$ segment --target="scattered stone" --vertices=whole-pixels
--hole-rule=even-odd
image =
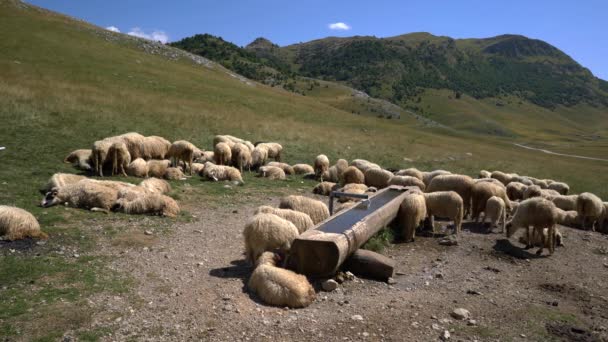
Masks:
[[[74,258],[79,258],[79,254],[75,253],[73,255]]]
[[[153,232],[149,230],[145,230],[144,233],[146,235],[152,235],[153,233]]]
[[[364,337],[369,337],[369,333],[367,332],[363,332],[362,335]]]
[[[441,273],[436,273],[435,276],[435,278],[442,279],[444,278],[444,275]]]
[[[476,295],[482,295],[482,293],[478,291],[474,290],[467,290],[466,294],[467,292],[467,294]]]
[[[431,326],[432,329],[435,330],[441,330],[441,328],[438,324],[434,323],[432,323]]]
[[[351,319],[357,321],[363,321],[363,317],[362,316],[357,314],[358,315],[355,315],[351,316]]]
[[[325,291],[330,292],[335,290],[338,286],[339,285],[337,281],[333,279],[328,279],[322,283],[322,289]]]
[[[397,275],[406,275],[406,273],[404,272],[398,271],[394,273]]]
[[[470,316],[470,312],[467,310],[463,308],[457,308],[452,311],[451,314],[452,317],[458,320],[464,320],[469,318]]]
[[[458,242],[456,238],[451,235],[450,236],[443,238],[437,242],[441,245],[448,246],[457,246],[458,244]]]
[[[195,265],[198,267],[200,267],[204,265],[204,263],[203,262],[199,262]]]
[[[524,334],[520,334],[521,339],[522,338],[526,338],[526,335]]]
[[[448,330],[444,330],[444,332],[440,335],[440,339],[443,341],[449,340],[451,336],[450,332]]]
[[[501,271],[502,270],[489,266],[485,266],[484,269],[495,273],[500,273]]]
[[[419,323],[415,321],[411,323],[411,326],[415,328],[418,328],[419,324]]]
[[[477,325],[477,321],[473,319],[469,319],[467,322],[468,325],[471,326],[475,326]]]
[[[387,281],[388,284],[392,285],[397,283],[397,282],[394,278],[390,277],[389,277]]]

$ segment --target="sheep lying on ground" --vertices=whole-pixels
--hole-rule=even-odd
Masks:
[[[256,169],[263,165],[267,163],[268,157],[268,148],[262,145],[263,146],[256,146],[252,152],[252,168]]]
[[[280,162],[281,160],[282,153],[283,147],[278,143],[270,142],[266,142],[268,143],[261,143],[256,146],[257,147],[261,147],[266,149],[268,153],[268,158],[274,158],[274,160]]]
[[[204,169],[204,164],[195,162],[193,162],[192,167],[192,172],[196,174],[200,174]]]
[[[471,194],[474,183],[471,177],[464,175],[455,175],[451,174],[449,175],[443,175],[435,176],[425,190],[426,192],[447,191],[454,191],[458,193],[462,199],[464,204],[464,213],[465,217],[471,212]]]
[[[227,143],[221,142],[214,146],[214,154],[215,164],[220,165],[230,165],[232,160],[232,152],[231,147]]]
[[[489,198],[493,196],[496,196],[500,198],[504,201],[507,212],[511,212],[512,207],[511,202],[507,196],[506,191],[504,186],[500,186],[489,182],[478,182],[473,185],[471,194],[472,202],[472,218],[477,222],[480,216],[481,212],[485,211],[485,206]]]
[[[141,146],[142,157],[144,160],[157,159],[165,159],[168,153],[171,146],[171,142],[162,137],[158,136],[148,136],[143,139]]]
[[[148,214],[159,215],[167,217],[175,217],[179,214],[180,209],[176,201],[170,197],[157,193],[144,192],[133,198],[125,197],[117,199],[116,203],[113,207],[113,210],[123,212],[127,214]]]
[[[267,178],[271,180],[285,180],[286,178],[285,172],[281,168],[274,166],[261,166],[258,171],[261,177],[263,177]]]
[[[229,166],[221,165],[216,165],[210,162],[206,162],[205,167],[203,171],[203,177],[215,181],[230,181],[238,185],[243,185],[244,183],[241,174],[238,169]]]
[[[438,176],[445,175],[449,175],[452,173],[451,172],[443,170],[433,170],[435,171],[427,172],[423,172],[422,174],[423,178],[422,179],[426,187],[428,187],[433,179],[434,178]]]
[[[586,229],[586,222],[589,218],[591,222],[591,227],[592,231],[596,231],[596,226],[599,227],[602,222],[601,222],[605,216],[605,209],[604,204],[600,198],[595,195],[591,193],[586,192],[579,195],[576,202],[576,211],[578,212],[581,222],[582,229]]]
[[[308,214],[293,210],[289,209],[284,209],[276,208],[268,206],[261,206],[256,209],[255,214],[262,213],[268,213],[276,215],[284,219],[289,221],[295,225],[299,233],[300,234],[313,227],[314,227],[314,223]]]
[[[62,173],[54,173],[44,187],[40,190],[45,194],[52,189],[62,187],[69,184],[73,184],[87,178],[84,176],[72,174]]]
[[[148,177],[148,166],[147,162],[143,159],[142,158],[138,158],[134,160],[126,167],[126,173],[130,176],[144,178]]]
[[[490,231],[494,227],[498,227],[498,223],[502,221],[501,232],[505,232],[506,218],[506,213],[505,202],[501,198],[496,196],[491,196],[488,200],[485,206],[484,216],[481,221],[483,225],[488,217],[491,222]]]
[[[64,160],[65,163],[70,163],[82,170],[88,171],[93,169],[91,168],[92,161],[92,149],[79,149],[70,153]]]
[[[373,187],[369,187],[365,184],[353,183],[349,183],[344,186],[341,191],[345,193],[354,194],[359,194],[372,193],[377,191],[377,189]],[[349,197],[342,197],[338,198],[338,202],[346,202],[350,201],[357,202],[362,200],[359,198]]]
[[[364,173],[369,169],[375,168],[380,169],[381,167],[377,164],[368,161],[363,159],[356,159],[352,161],[351,160],[350,166],[353,166],[360,170],[363,174]]]
[[[0,205],[0,237],[10,241],[22,239],[29,237],[31,238],[48,239],[48,235],[40,230],[39,224],[35,217],[30,213],[20,208],[10,206]]]
[[[316,294],[313,288],[305,276],[293,272],[276,266],[275,254],[271,252],[265,252],[259,259],[253,272],[248,282],[248,288],[258,295],[265,303],[283,307],[299,308],[306,307],[314,301]]]
[[[170,161],[168,160],[151,160],[147,161],[148,172],[148,176],[150,177],[163,178],[167,170],[170,166]]]
[[[405,196],[400,206],[397,217],[398,224],[401,229],[403,238],[405,242],[409,242],[414,241],[416,229],[427,216],[426,201],[423,193],[413,192]]]
[[[213,162],[215,161],[214,152],[212,151],[200,151],[200,156],[194,160],[197,162],[203,164],[208,161]]]
[[[266,165],[271,166],[273,166],[278,167],[282,169],[286,175],[294,175],[295,173],[295,171],[293,167],[288,164],[279,162],[270,162]]]
[[[529,227],[532,226],[533,230],[533,235],[537,235],[541,237],[542,241],[540,249],[535,253],[538,255],[542,254],[543,249],[548,246],[551,255],[554,251],[555,231],[555,227],[557,219],[557,213],[555,205],[552,202],[541,197],[534,197],[521,202],[511,221],[507,222],[507,238],[511,237],[519,228],[526,228],[526,241],[530,242],[534,240],[534,237],[531,237]],[[548,229],[548,234],[543,236],[543,229]],[[532,247],[532,243],[528,243],[527,248]]]
[[[410,186],[417,186],[420,190],[424,191],[425,189],[425,184],[419,179],[415,177],[411,176],[394,176],[389,180],[389,185]]]
[[[294,164],[293,167],[295,174],[300,175],[314,173],[314,169],[311,165],[305,164]]]
[[[167,154],[171,161],[171,165],[174,167],[178,166],[179,161],[183,161],[186,165],[186,169],[190,171],[190,175],[192,175],[192,165],[194,158],[195,154],[195,150],[198,150],[193,144],[184,140],[180,140],[176,141],[171,145]]]
[[[314,164],[315,175],[320,178],[322,182],[323,180],[323,174],[328,171],[330,164],[329,160],[327,156],[323,154],[316,156],[313,166]]]
[[[336,189],[336,183],[324,181],[316,185],[313,189],[313,194],[316,194],[325,196],[329,196],[331,192],[332,191]]]
[[[438,191],[440,192],[424,193],[425,202],[426,204],[427,216],[431,218],[431,223],[434,228],[434,216],[436,216],[448,218],[454,222],[454,230],[455,234],[459,234],[461,229],[461,225],[463,217],[464,206],[462,198],[455,191]]]
[[[478,178],[480,179],[487,178],[491,178],[491,172],[485,170],[481,170],[479,173]]]
[[[315,225],[322,221],[326,219],[330,216],[328,208],[323,202],[314,199],[301,196],[292,195],[282,198],[280,202],[279,208],[286,209],[290,209],[305,213],[309,215]]]
[[[365,185],[372,186],[381,189],[387,187],[389,184],[390,179],[394,176],[391,172],[383,169],[375,168],[371,168],[364,172]]]
[[[506,186],[507,196],[508,196],[510,200],[514,201],[523,200],[524,198],[524,193],[528,186],[520,182],[511,182]]]
[[[568,184],[561,182],[552,182],[552,183],[548,185],[548,189],[554,190],[556,191],[562,195],[567,195],[570,189],[568,185]]]
[[[551,198],[551,200],[556,206],[556,207],[566,211],[576,210],[576,204],[578,197],[578,195],[564,195],[562,196],[555,196]]]
[[[340,181],[341,184],[344,185],[352,183],[363,184],[365,183],[365,178],[363,172],[354,166],[349,166],[344,172]]]
[[[114,142],[110,147],[108,153],[108,157],[112,163],[112,175],[116,175],[121,174],[126,177],[126,170],[131,162],[131,156],[124,142]]]
[[[100,182],[94,182],[90,180],[83,180],[73,184],[69,184],[58,188],[54,188],[46,194],[40,206],[48,207],[64,203],[71,207],[77,208],[90,209],[98,208],[104,210],[109,210],[116,203],[118,190],[109,186],[102,185]]]
[[[233,165],[239,169],[242,174],[244,168],[251,169],[252,160],[251,151],[245,144],[241,143],[236,143],[232,149],[232,161]],[[214,154],[215,156],[215,151]]]
[[[161,179],[152,177],[144,180],[140,182],[139,186],[145,188],[147,192],[165,194],[170,192],[171,188],[170,184],[166,181]]]
[[[180,168],[176,167],[170,167],[168,168],[167,168],[164,175],[163,176],[164,179],[171,180],[186,180],[186,178],[184,174]]]
[[[417,178],[422,181],[423,179],[423,172],[422,172],[415,168],[409,168],[407,169],[401,170],[395,173],[396,176],[409,176]]]
[[[268,213],[258,213],[248,220],[245,226],[243,233],[245,241],[245,251],[247,259],[250,263],[255,263],[260,255],[266,251],[271,251],[277,249],[286,252],[290,251],[292,241],[299,235],[299,231],[293,223],[276,215]]]

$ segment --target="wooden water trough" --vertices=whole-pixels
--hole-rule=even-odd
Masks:
[[[333,276],[343,262],[372,236],[385,227],[396,217],[401,203],[406,195],[408,188],[399,186],[391,186],[377,192],[365,200],[350,208],[330,217],[316,226],[297,237],[292,244],[289,259],[289,267],[299,273],[314,277],[322,277]]]

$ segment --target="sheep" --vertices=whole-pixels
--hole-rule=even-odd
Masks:
[[[150,177],[163,178],[167,170],[170,166],[171,162],[168,160],[151,160],[147,161],[148,172],[148,176]]]
[[[350,166],[353,166],[360,170],[363,174],[364,173],[369,169],[374,168],[380,169],[381,168],[379,165],[363,159],[356,159],[352,161],[351,160]]]
[[[588,192],[579,194],[576,203],[576,209],[580,217],[582,229],[586,229],[586,222],[587,218],[591,218],[591,227],[592,231],[596,231],[596,224],[598,227],[602,224],[601,220],[605,217],[605,209],[604,204],[600,198],[593,194]]]
[[[349,167],[348,161],[344,159],[338,159],[335,165],[333,165],[337,171],[337,175],[336,179],[339,179],[347,168]]]
[[[215,181],[228,181],[232,182],[237,185],[243,185],[244,183],[241,174],[238,169],[229,166],[221,165],[217,165],[210,162],[205,162],[205,167],[203,171],[203,177]]]
[[[111,175],[121,174],[126,177],[127,175],[125,170],[131,162],[131,156],[127,148],[127,145],[123,142],[113,142],[108,151],[108,157],[112,163],[112,171]]]
[[[141,148],[142,156],[141,156],[144,160],[157,159],[165,159],[168,153],[171,146],[171,142],[162,137],[158,136],[149,136],[144,138],[141,144]]]
[[[490,172],[486,170],[481,170],[479,173],[478,178],[480,179],[487,178],[491,178],[491,172]]]
[[[497,179],[498,180],[506,186],[509,182],[510,183],[513,177],[511,174],[507,174],[503,172],[499,171],[493,171],[491,174],[491,178]]]
[[[85,179],[84,182],[94,183],[94,184],[106,187],[108,187],[114,190],[119,191],[122,189],[135,187],[136,185],[131,183],[119,181],[100,180],[92,179]]]
[[[533,240],[530,243],[525,236],[519,236],[519,242],[528,246],[542,247],[544,242],[544,248],[551,248],[548,244],[549,242],[548,236],[549,232],[549,228],[543,228],[542,233],[542,240],[540,235],[534,234],[532,237]],[[564,246],[563,241],[563,237],[561,233],[557,227],[555,229],[555,241],[553,246]]]
[[[410,186],[417,186],[420,190],[424,191],[426,187],[423,181],[415,177],[411,176],[397,176],[397,175],[392,177],[389,181],[389,185]]]
[[[568,184],[561,182],[553,182],[550,184],[548,184],[548,189],[554,190],[556,191],[562,195],[567,195],[570,189]]]
[[[214,153],[213,151],[200,151],[200,155],[195,161],[203,164],[208,161],[214,162],[215,158]]]
[[[454,191],[437,191],[439,192],[428,193],[424,193],[427,215],[431,220],[431,224],[434,228],[434,216],[446,217],[453,221],[454,221],[454,231],[457,236],[460,233],[463,216],[464,206],[462,198]]]
[[[538,179],[533,177],[527,177],[534,185],[538,186],[542,189],[546,189],[548,188],[548,184],[543,180]]]
[[[349,183],[344,186],[341,190],[342,192],[352,194],[364,194],[367,192],[374,192],[375,188],[371,188],[364,184],[356,183]],[[350,197],[341,197],[337,200],[340,202],[346,202],[350,201],[357,202],[362,200],[360,198]]]
[[[533,235],[537,235],[541,237],[542,241],[541,246],[536,253],[538,255],[542,254],[543,249],[548,246],[550,255],[554,252],[555,231],[557,218],[556,206],[552,202],[541,197],[534,197],[520,202],[519,206],[513,217],[506,225],[507,231],[507,238],[510,238],[519,228],[526,228],[526,234],[527,248],[532,247],[530,233],[529,227],[532,226],[533,230]],[[543,229],[548,228],[548,234],[543,236]]]
[[[233,146],[237,141],[234,140],[235,137],[234,137],[227,135],[216,135],[213,140],[213,146],[215,146],[220,143],[224,143],[228,145],[231,149]]]
[[[327,156],[323,154],[316,156],[313,166],[314,164],[315,175],[320,178],[321,181],[323,181],[323,173],[327,171],[328,171],[330,162]]]
[[[138,158],[134,160],[127,166],[126,171],[127,175],[135,177],[146,178],[148,177],[148,165],[146,161],[142,158]]]
[[[426,187],[428,187],[434,177],[440,176],[443,175],[447,175],[451,174],[451,172],[443,170],[433,170],[435,171],[428,172],[424,172],[422,173],[423,177],[422,179]]]
[[[295,171],[293,167],[288,164],[279,162],[270,162],[266,165],[269,166],[273,166],[278,167],[282,169],[286,175],[294,175],[295,173]]]
[[[415,168],[410,168],[402,170],[401,170],[395,173],[396,176],[409,176],[417,178],[422,181],[423,179],[423,172]]]
[[[186,180],[186,178],[184,174],[180,168],[174,167],[170,167],[168,168],[167,168],[164,175],[163,176],[164,179],[171,180]]]
[[[363,172],[358,169],[357,167],[353,166],[349,166],[344,172],[341,179],[340,180],[340,185],[344,185],[352,183],[363,184],[365,183],[365,178]]]
[[[286,178],[285,172],[281,168],[274,166],[263,166],[258,169],[260,177],[264,177],[267,178],[271,180],[285,180]]]
[[[339,173],[338,169],[336,165],[334,165],[330,167],[327,171],[323,172],[320,178],[323,180],[337,183],[339,180]]]
[[[470,176],[450,174],[448,175],[441,175],[433,177],[424,192],[449,191],[454,191],[458,193],[462,199],[464,204],[464,213],[465,217],[471,212],[471,193],[474,182]]]
[[[331,192],[331,191],[336,189],[336,183],[324,181],[316,185],[313,189],[313,194],[316,194],[325,196],[329,196]]]
[[[274,214],[268,213],[258,213],[248,220],[243,231],[245,243],[245,251],[246,257],[249,262],[254,263],[263,252],[278,249],[284,252],[288,252],[294,239],[299,235],[299,231],[293,223]]]
[[[543,189],[538,185],[531,185],[526,188],[523,193],[523,199],[526,199],[534,197],[542,197],[548,199],[550,199],[556,196],[560,196],[560,195],[557,191],[549,189]]]
[[[313,221],[315,225],[322,221],[326,219],[330,216],[328,208],[323,202],[314,199],[301,196],[291,195],[281,199],[280,203],[279,208],[286,209],[290,209],[305,213],[309,215]]]
[[[426,200],[422,193],[412,192],[405,196],[403,201],[400,205],[397,217],[398,226],[402,229],[402,236],[405,242],[413,242],[415,237],[415,230],[427,216]]]
[[[41,190],[42,193],[45,194],[52,189],[62,187],[69,184],[73,184],[78,182],[84,179],[87,179],[87,177],[79,175],[63,173],[54,173],[51,177],[46,184]]]
[[[566,211],[561,209],[558,207],[556,207],[557,216],[556,223],[566,226],[571,227],[577,227],[580,222],[579,213],[575,210],[570,210]]]
[[[308,214],[293,210],[289,209],[284,209],[276,208],[269,206],[261,206],[256,209],[254,214],[263,213],[268,213],[276,215],[284,219],[293,223],[296,227],[299,233],[300,234],[313,227],[314,227],[314,223]]]
[[[214,146],[214,154],[215,164],[220,165],[231,165],[232,155],[231,147],[227,143],[221,142]]]
[[[171,161],[171,166],[176,167],[179,161],[183,161],[186,165],[186,169],[190,169],[190,175],[192,175],[192,165],[196,148],[193,144],[187,141],[183,140],[179,140],[172,143],[167,154]]]
[[[64,159],[64,163],[69,163],[73,164],[78,168],[85,171],[88,171],[92,169],[91,165],[92,157],[92,149],[79,149],[74,151],[73,151]]]
[[[144,180],[140,182],[139,186],[144,188],[149,192],[154,193],[158,193],[162,194],[169,193],[172,189],[171,190],[171,185],[166,181],[161,179],[152,177]]]
[[[277,161],[280,162],[283,148],[282,145],[281,145],[277,143],[270,142],[266,143],[261,143],[255,147],[259,146],[267,149],[268,153],[268,158],[274,158],[276,162]]]
[[[5,239],[10,241],[23,239],[27,237],[48,240],[48,235],[40,230],[40,225],[34,216],[27,211],[20,208],[4,205],[0,205],[0,235]]]
[[[153,214],[168,217],[175,217],[179,214],[180,209],[176,201],[170,197],[157,193],[144,192],[140,194],[133,199],[130,199],[125,197],[117,199],[116,204],[112,209],[118,211],[128,214]]]
[[[473,180],[475,184],[482,182],[486,182],[494,184],[504,189],[506,189],[505,185],[503,183],[496,179],[492,178],[479,178]]]
[[[366,185],[375,187],[379,189],[387,187],[389,184],[390,179],[394,176],[391,172],[383,169],[375,168],[371,168],[364,172],[365,183]]]
[[[512,177],[509,183],[510,184],[514,182],[517,182],[523,184],[527,186],[535,185],[533,181],[528,177],[524,176],[514,176],[516,177]]]
[[[293,167],[295,174],[298,175],[309,174],[314,173],[314,169],[311,165],[307,164],[294,164]]]
[[[512,208],[511,202],[508,197],[505,189],[504,185],[499,186],[490,182],[478,182],[473,185],[471,193],[472,203],[472,217],[477,222],[481,212],[485,211],[485,206],[489,198],[493,196],[496,196],[502,199],[505,203],[505,207],[509,213]]]
[[[511,182],[506,186],[506,190],[508,198],[513,201],[522,200],[524,199],[524,193],[528,186],[520,182]]]
[[[513,216],[519,206],[519,203],[521,202],[512,201],[510,202],[511,208],[506,210],[507,211],[507,215]]]
[[[492,227],[498,227],[497,223],[502,221],[501,232],[505,232],[506,218],[506,211],[505,204],[504,200],[497,196],[493,196],[488,199],[485,206],[484,215],[481,221],[483,225],[484,222],[485,224],[486,218],[489,218],[491,222],[490,231]]]
[[[118,190],[109,186],[105,186],[99,182],[94,182],[90,180],[83,180],[73,184],[69,184],[62,187],[51,189],[45,196],[41,203],[41,207],[48,207],[64,203],[70,207],[88,209],[94,210],[96,208],[103,210],[110,210],[116,202],[118,194]]]
[[[271,252],[265,252],[259,259],[256,267],[248,281],[248,288],[258,295],[265,303],[282,307],[286,306],[292,308],[301,308],[309,306],[315,299],[316,295],[315,291],[305,276],[293,272],[276,266],[275,254]]]
[[[559,196],[555,196],[551,198],[551,201],[555,204],[557,208],[559,208],[565,211],[569,211],[576,210],[576,204],[578,197],[578,195],[561,195]]]
[[[91,156],[95,173],[99,176],[103,176],[103,168],[107,161],[108,155],[109,150],[111,145],[116,141],[119,141],[115,138],[106,138],[106,139],[95,141],[92,148],[92,154]]]
[[[193,162],[192,167],[192,169],[193,173],[198,174],[200,174],[204,169],[204,164],[195,162]]]
[[[135,132],[131,132],[120,135],[116,137],[119,141],[124,143],[132,159],[136,159],[143,156],[142,149],[142,144],[145,140],[145,136]]]
[[[252,161],[251,152],[249,148],[245,144],[241,143],[236,143],[232,149],[232,164],[237,167],[242,174],[244,168],[251,170],[251,165]],[[215,157],[215,151],[214,154]]]
[[[268,148],[264,146],[256,146],[252,152],[251,154],[252,158],[252,167],[256,169],[260,167],[266,163],[268,159]]]

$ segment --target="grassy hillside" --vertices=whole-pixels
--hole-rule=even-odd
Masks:
[[[104,332],[88,331],[92,318],[86,299],[95,294],[121,294],[128,291],[129,279],[105,267],[106,257],[94,250],[97,239],[110,239],[120,244],[124,222],[143,228],[165,229],[171,221],[160,218],[102,215],[60,207],[44,209],[37,206],[41,198],[38,190],[53,173],[60,171],[75,172],[61,160],[70,150],[89,147],[95,139],[130,131],[164,136],[171,140],[186,139],[203,148],[210,148],[213,134],[231,134],[252,140],[273,140],[284,144],[286,162],[311,162],[318,153],[327,153],[333,161],[337,157],[370,159],[387,167],[399,168],[413,166],[423,169],[441,168],[474,175],[480,169],[498,169],[566,181],[576,192],[593,191],[608,199],[606,163],[546,155],[512,146],[513,139],[482,137],[437,127],[428,128],[415,119],[389,120],[351,113],[363,109],[364,103],[357,109],[333,103],[349,96],[347,91],[334,88],[335,94],[324,99],[312,90],[305,97],[244,79],[216,64],[185,54],[179,50],[104,30],[89,24],[18,2],[5,0],[0,2],[0,144],[7,149],[0,152],[0,204],[16,205],[31,211],[51,237],[48,243],[29,252],[15,254],[0,245],[0,335],[28,340],[56,340],[68,329],[84,329],[81,339],[93,340]],[[189,220],[187,209],[202,200],[237,206],[240,201],[282,191],[295,191],[296,187],[312,188],[312,183],[297,178],[286,182],[267,182],[246,174],[246,185],[233,191],[226,190],[222,184],[211,184],[194,178],[186,182],[174,182],[174,194],[186,211],[178,220]],[[586,141],[576,147],[580,154],[605,152],[605,146]],[[78,258],[72,255],[92,250],[89,256]]]

